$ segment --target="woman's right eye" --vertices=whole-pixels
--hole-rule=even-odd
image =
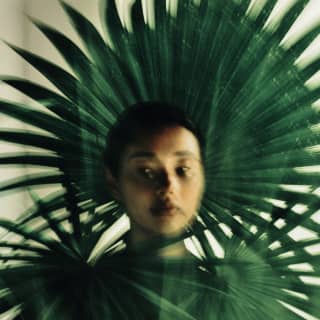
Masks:
[[[151,180],[155,179],[156,178],[156,174],[155,171],[149,168],[139,168],[138,171],[141,176],[146,179]]]

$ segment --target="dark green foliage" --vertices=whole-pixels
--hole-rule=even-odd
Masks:
[[[2,80],[39,103],[42,107],[38,109],[4,100],[0,101],[0,112],[36,128],[21,131],[13,129],[1,130],[0,140],[38,148],[38,151],[3,154],[0,158],[0,165],[39,166],[48,170],[1,182],[0,189],[5,194],[26,188],[33,198],[34,206],[24,212],[16,221],[0,220],[0,227],[18,238],[0,243],[0,314],[15,306],[20,306],[15,319],[148,319],[180,319],[253,319],[302,319],[285,306],[290,305],[315,317],[319,317],[320,286],[305,282],[301,276],[320,277],[320,253],[311,254],[306,248],[319,244],[319,222],[312,218],[319,209],[319,173],[300,169],[320,165],[319,148],[319,111],[311,105],[320,97],[320,89],[309,90],[304,84],[320,67],[319,59],[299,70],[293,63],[319,34],[320,28],[316,27],[286,50],[280,46],[281,41],[308,1],[297,1],[271,33],[264,26],[277,1],[269,0],[255,19],[246,15],[250,1],[202,0],[199,6],[190,0],[179,0],[176,17],[166,12],[165,0],[156,0],[154,28],[144,22],[141,0],[136,1],[131,9],[131,31],[123,28],[113,0],[103,1],[104,24],[113,45],[107,44],[91,22],[65,2],[61,4],[87,50],[87,54],[63,34],[39,21],[33,22],[57,49],[73,71],[72,75],[53,63],[15,46],[9,45],[54,84],[61,95],[28,80],[2,76]],[[160,261],[147,256],[154,249],[182,239],[157,239],[141,248],[140,255],[114,254],[126,241],[125,228],[119,229],[118,236],[113,236],[115,225],[124,215],[123,209],[113,201],[105,188],[102,154],[108,130],[125,108],[134,103],[149,100],[165,101],[183,107],[206,137],[206,190],[197,224],[183,236],[197,238],[203,250],[202,259]],[[297,241],[289,234],[298,227],[303,227],[315,234],[313,238]],[[59,186],[61,190],[39,200],[35,187]],[[208,232],[224,250],[223,258],[208,239]],[[111,238],[98,251],[96,245],[104,233]],[[308,262],[310,269],[300,269],[291,266]],[[306,192],[294,188],[302,185],[310,187]],[[305,205],[303,213],[297,213],[297,205]],[[9,213],[11,208],[2,208]]]

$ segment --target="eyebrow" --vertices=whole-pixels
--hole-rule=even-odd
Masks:
[[[128,161],[129,160],[137,158],[151,158],[155,157],[154,153],[146,151],[138,151],[133,153],[128,157]]]
[[[128,157],[128,161],[129,160],[137,158],[155,158],[155,154],[153,152],[147,151],[138,151],[133,153]],[[197,161],[198,159],[194,153],[190,151],[186,150],[180,150],[182,151],[177,151],[172,154],[179,157],[191,157],[196,159]]]

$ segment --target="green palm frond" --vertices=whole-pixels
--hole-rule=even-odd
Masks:
[[[114,0],[102,1],[103,24],[106,34],[102,35],[89,20],[66,2],[61,1],[61,5],[82,42],[85,52],[60,31],[35,19],[31,20],[56,48],[71,68],[69,72],[45,58],[13,45],[7,44],[55,86],[57,92],[22,78],[2,76],[1,80],[38,103],[39,108],[0,99],[1,113],[29,125],[24,131],[10,128],[0,130],[0,140],[33,148],[22,152],[2,154],[0,160],[2,166],[22,166],[46,169],[10,180],[1,180],[0,191],[5,194],[25,189],[32,195],[33,205],[15,221],[0,219],[0,227],[7,232],[0,241],[0,315],[12,309],[13,319],[141,319],[145,317],[166,319],[308,319],[320,317],[319,298],[320,254],[309,249],[319,245],[319,220],[314,219],[320,207],[319,191],[320,173],[316,169],[320,164],[319,110],[313,104],[320,98],[320,88],[310,89],[304,84],[320,69],[319,58],[303,67],[296,67],[295,62],[320,33],[320,27],[316,26],[286,49],[281,42],[309,1],[297,1],[289,9],[276,27],[267,29],[266,24],[277,2],[269,0],[255,17],[250,14],[250,1],[202,0],[157,1],[147,17],[141,0],[135,0],[123,25]],[[126,236],[125,212],[106,191],[102,158],[107,132],[125,108],[139,101],[164,101],[183,107],[206,137],[206,190],[197,224],[182,237],[192,239],[198,246],[201,260],[156,261],[143,255],[139,258],[113,254],[124,247]],[[147,252],[178,239],[156,239],[140,251]],[[38,198],[36,189],[44,186],[59,187],[45,198]],[[291,234],[302,227],[314,236],[297,241]],[[177,11],[169,9],[176,3]],[[156,290],[161,282],[162,292]]]

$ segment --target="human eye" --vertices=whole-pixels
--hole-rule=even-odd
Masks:
[[[153,169],[146,167],[141,167],[136,171],[138,171],[138,175],[143,178],[147,180],[154,180],[156,177],[156,173]]]
[[[194,174],[194,173],[191,167],[187,166],[180,166],[176,168],[176,172],[178,176],[185,178],[189,178],[193,176]]]

